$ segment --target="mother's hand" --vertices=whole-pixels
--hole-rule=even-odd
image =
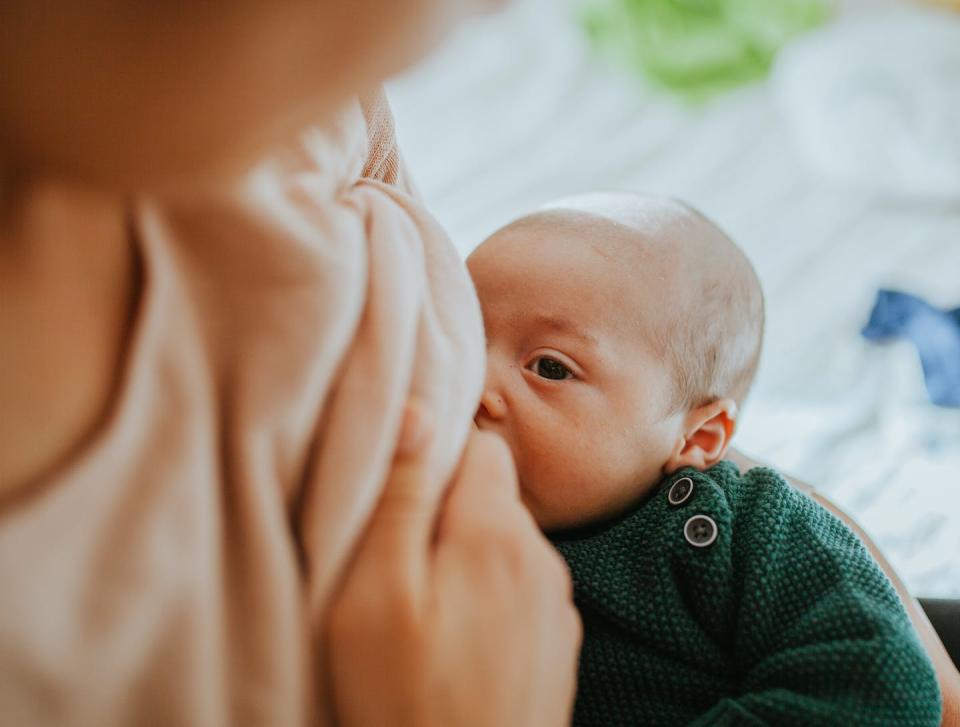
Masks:
[[[382,497],[334,605],[329,623],[329,663],[335,714],[339,725],[456,726],[517,724],[550,727],[568,724],[573,701],[581,626],[573,604],[569,575],[563,562],[541,534],[519,499],[513,463],[507,447],[497,436],[472,430],[462,462],[444,501],[436,502],[425,482],[424,459],[431,428],[425,411],[416,404],[408,406],[393,468]]]

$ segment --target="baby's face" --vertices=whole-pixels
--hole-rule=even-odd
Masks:
[[[574,527],[624,510],[659,480],[681,434],[683,413],[674,411],[674,378],[651,332],[661,329],[684,287],[667,255],[643,255],[616,224],[581,213],[557,212],[553,222],[508,228],[483,243],[467,261],[479,295],[486,329],[488,362],[485,389],[475,422],[481,429],[495,431],[507,441],[516,460],[523,499],[544,530]]]

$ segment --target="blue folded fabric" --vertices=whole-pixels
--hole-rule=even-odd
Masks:
[[[960,407],[960,308],[947,311],[938,309],[920,298],[903,292],[882,289],[878,291],[876,301],[868,322],[861,335],[872,341],[903,338],[911,341],[916,348],[921,362],[927,390],[932,402],[937,405],[947,407]]]

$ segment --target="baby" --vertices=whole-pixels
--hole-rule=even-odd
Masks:
[[[587,196],[564,201],[513,222],[490,237],[467,260],[483,308],[489,367],[476,424],[503,436],[515,457],[523,500],[569,564],[585,630],[574,725],[719,724],[940,724],[940,697],[935,674],[890,583],[849,528],[770,470],[758,467],[743,474],[724,458],[758,364],[763,334],[763,299],[757,276],[739,248],[707,218],[677,201],[623,194]]]

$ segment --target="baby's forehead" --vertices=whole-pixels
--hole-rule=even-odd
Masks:
[[[664,217],[639,219],[636,224],[592,211],[560,208],[544,210],[518,219],[497,232],[481,244],[467,262],[475,275],[497,275],[521,269],[533,274],[549,266],[555,285],[570,285],[582,282],[583,274],[588,271],[597,277],[596,284],[603,285],[620,278],[633,287],[674,284],[675,273],[681,269],[688,254],[681,225]]]
[[[685,204],[666,198],[603,194],[577,198],[538,211],[508,224],[485,241],[468,260],[483,304],[490,304],[490,297],[517,296],[529,302],[528,290],[534,281],[550,286],[552,292],[568,289],[570,296],[578,296],[589,312],[597,307],[586,304],[590,296],[609,301],[611,291],[617,298],[616,318],[628,324],[635,317],[641,327],[669,327],[697,318],[706,291],[754,284],[752,270],[737,246],[716,225]]]
[[[545,255],[544,246],[550,246],[549,255],[575,257],[591,252],[616,263],[618,272],[643,276],[648,275],[669,276],[670,272],[680,269],[693,276],[708,266],[719,269],[743,255],[728,236],[706,217],[684,203],[671,198],[625,193],[599,193],[563,199],[516,220],[502,228],[481,245],[477,253],[494,252],[522,263],[525,256]]]
[[[500,322],[565,321],[592,332],[613,346],[620,339],[633,345],[653,339],[658,341],[679,310],[685,308],[677,291],[682,290],[676,245],[658,249],[633,228],[594,214],[565,210],[550,210],[524,218],[499,231],[478,248],[468,261],[483,307]]]

